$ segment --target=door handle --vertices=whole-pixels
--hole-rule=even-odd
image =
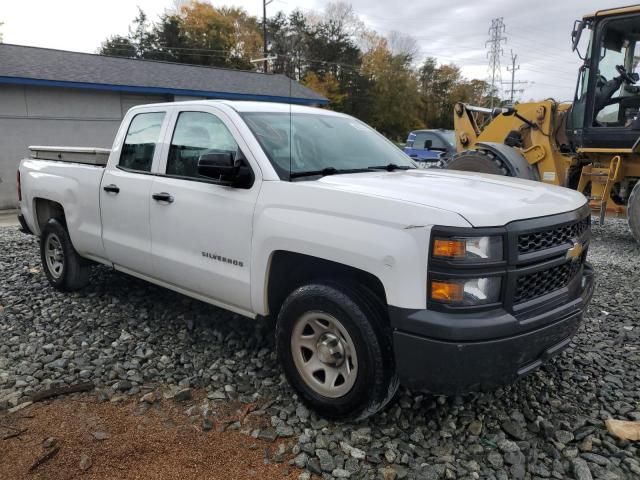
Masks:
[[[103,190],[107,192],[118,194],[120,190],[118,186],[114,184],[110,184],[103,187]]]
[[[171,203],[174,201],[174,197],[170,194],[166,192],[162,192],[160,193],[156,193],[152,194],[152,198],[157,201]]]

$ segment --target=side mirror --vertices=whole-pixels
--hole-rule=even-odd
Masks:
[[[582,32],[585,27],[584,21],[576,20],[571,34],[572,44],[572,51],[576,50],[580,41]]]
[[[239,167],[235,160],[232,152],[212,152],[210,153],[205,153],[199,157],[197,165],[197,171],[199,175],[221,181],[226,182],[233,182],[238,173]]]
[[[430,149],[432,146],[432,140],[425,140],[424,144],[424,148],[426,149]]]

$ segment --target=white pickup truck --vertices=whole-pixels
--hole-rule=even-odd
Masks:
[[[61,290],[76,290],[87,284],[90,265],[98,263],[249,317],[268,316],[276,319],[276,348],[286,376],[301,398],[326,417],[363,417],[380,409],[391,399],[400,382],[412,389],[448,394],[505,384],[530,372],[567,346],[579,325],[593,290],[593,273],[585,258],[590,236],[590,212],[582,195],[567,189],[517,179],[460,172],[417,169],[412,160],[375,131],[352,117],[320,109],[267,103],[200,101],[134,107],[125,116],[111,150],[33,147],[31,158],[22,159],[18,174],[22,229],[40,236],[42,263],[50,284]]]

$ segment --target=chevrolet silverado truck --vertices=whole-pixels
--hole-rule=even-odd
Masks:
[[[22,228],[40,237],[42,267],[51,285],[63,291],[82,289],[93,264],[103,265],[248,317],[273,318],[276,350],[287,379],[302,399],[324,416],[335,418],[365,418],[387,405],[400,383],[415,391],[452,394],[502,385],[530,373],[570,343],[593,291],[593,272],[586,260],[590,236],[590,213],[584,196],[568,189],[512,178],[463,172],[418,169],[411,159],[374,130],[351,116],[314,108],[270,103],[198,101],[133,107],[126,115],[110,150],[62,147],[31,147],[31,157],[21,160],[18,175]]]

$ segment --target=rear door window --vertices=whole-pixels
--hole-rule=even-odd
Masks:
[[[142,172],[150,172],[156,147],[160,137],[160,133],[163,121],[165,116],[165,112],[152,112],[150,113],[141,113],[135,116],[130,123],[122,149],[118,167],[128,170]]]

